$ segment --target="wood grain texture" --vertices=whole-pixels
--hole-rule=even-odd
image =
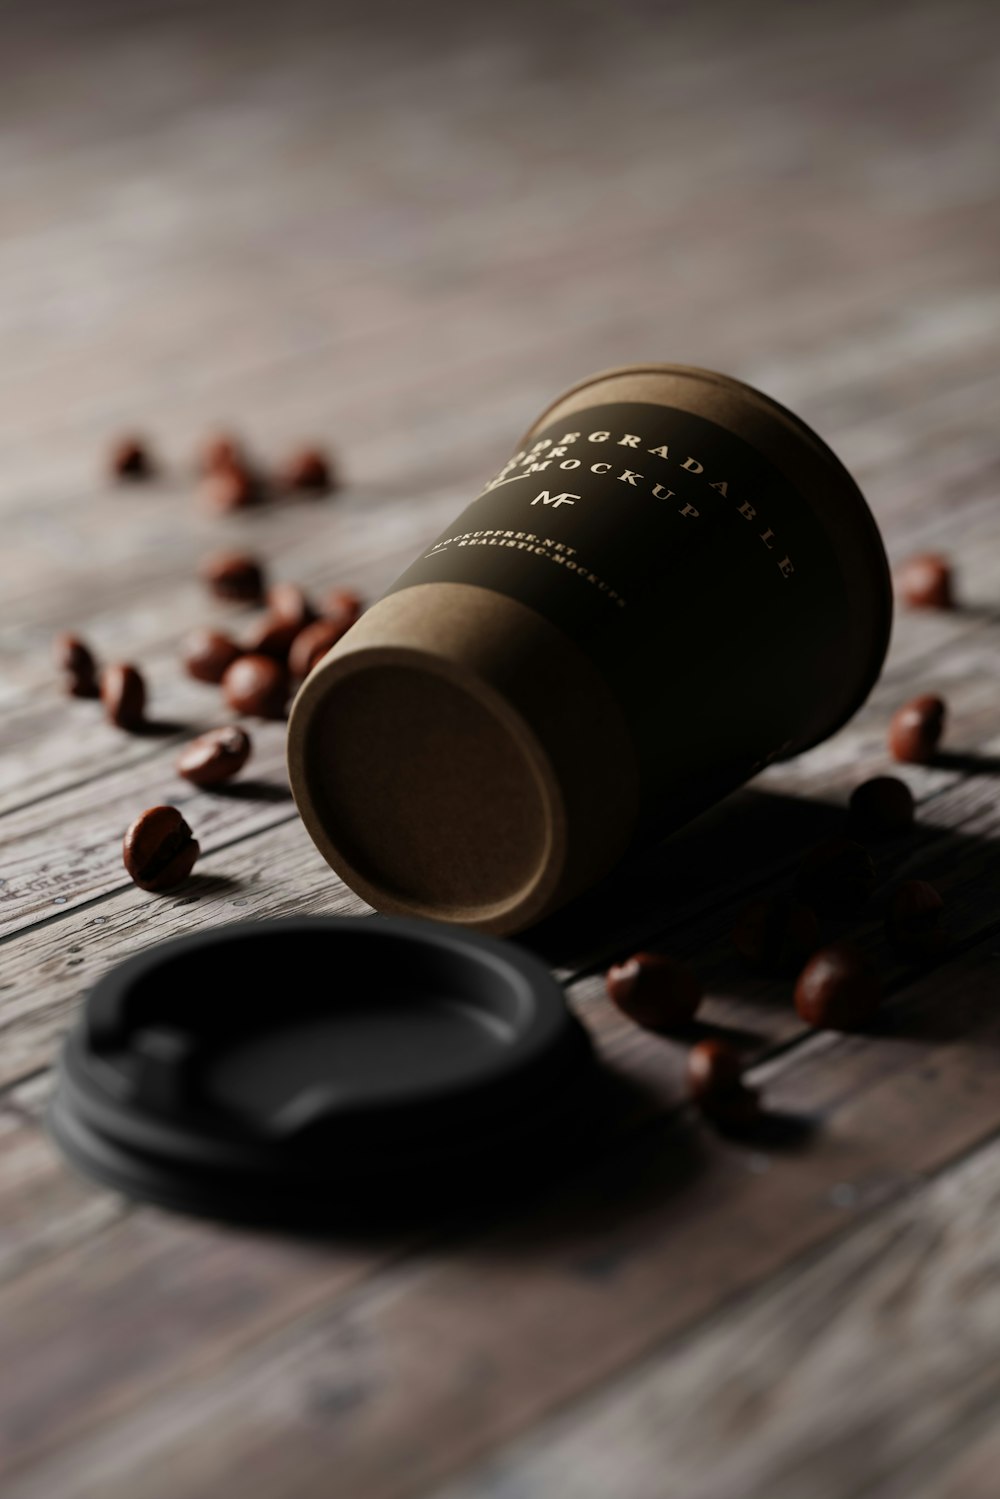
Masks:
[[[570,1499],[601,1499],[614,1490],[641,1499],[799,1499],[805,1481],[815,1499],[833,1499],[854,1489],[862,1451],[866,1493],[888,1496],[969,1494],[995,1491],[984,1486],[987,1452],[996,1450],[994,1433],[964,1454],[967,1431],[994,1419],[1000,1394],[996,1349],[1000,1328],[998,1284],[1000,1181],[1000,1145],[993,1142],[954,1171],[912,1188],[901,1203],[693,1335],[679,1338],[596,1400],[587,1400],[529,1438],[518,1452],[439,1492],[441,1499],[520,1499],[556,1491]],[[844,1181],[838,1194],[846,1203],[853,1184]],[[877,1367],[871,1361],[874,1338],[880,1347]]]
[[[997,857],[1000,399],[1000,16],[986,0],[666,8],[649,4],[407,8],[398,0],[356,14],[312,0],[203,6],[41,0],[0,15],[0,746],[0,1307],[15,1386],[0,1399],[5,1499],[195,1499],[236,1490],[254,1499],[415,1499],[448,1484],[449,1499],[664,1494],[667,1468],[690,1494],[977,1499],[992,1491],[995,1210]],[[760,384],[815,425],[857,476],[884,528],[891,556],[937,547],[956,554],[964,608],[948,616],[901,614],[881,688],[841,736],[760,781],[530,940],[551,962],[631,1099],[592,1165],[548,1194],[386,1243],[299,1244],[172,1219],[85,1186],[58,1163],[39,1127],[54,1051],[86,988],[112,961],[170,935],[248,916],[364,910],[318,858],[284,798],[280,725],[260,728],[250,787],[222,797],[190,792],[170,769],[178,741],[217,719],[215,697],[178,673],[177,645],[192,624],[252,619],[210,604],[193,579],[199,557],[227,544],[262,552],[275,577],[375,591],[474,494],[553,393],[592,370],[647,357],[713,365]],[[730,952],[726,932],[748,892],[786,888],[803,847],[834,827],[855,781],[885,768],[885,718],[915,690],[941,690],[952,708],[946,757],[903,772],[921,804],[917,833],[878,849],[881,885],[915,874],[942,884],[956,938],[951,961],[923,977],[892,963],[875,906],[856,931],[884,970],[892,997],[880,1032],[867,1039],[805,1036],[782,985],[748,978]],[[634,1030],[603,997],[602,962],[648,941],[694,959],[707,984],[702,1029],[734,1038],[787,1124],[763,1142],[724,1142],[689,1118],[679,1086],[686,1043]],[[201,437],[224,422],[243,432],[266,468],[303,437],[331,442],[347,484],[328,504],[283,504],[220,520],[198,505],[191,463]],[[107,659],[138,658],[175,733],[133,740],[106,727],[94,705],[59,698],[48,655],[53,631],[79,629]],[[140,806],[180,794],[206,850],[195,881],[162,899],[125,884],[116,845]],[[101,477],[106,443],[128,427],[148,432],[165,470],[157,486],[117,489]]]

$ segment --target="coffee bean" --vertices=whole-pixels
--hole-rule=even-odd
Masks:
[[[199,471],[205,475],[233,469],[250,469],[242,443],[236,435],[230,432],[221,431],[209,437],[205,442],[199,455],[198,464]]]
[[[928,764],[932,762],[943,734],[947,706],[939,696],[925,694],[913,700],[897,711],[890,722],[888,746],[893,757],[900,762]]]
[[[116,726],[133,732],[142,727],[145,721],[146,692],[144,680],[140,673],[133,665],[125,663],[107,666],[101,674],[100,685],[100,694],[108,719]]]
[[[83,698],[95,698],[99,696],[96,662],[90,650],[80,638],[70,633],[64,633],[57,636],[54,642],[54,655],[56,663],[63,672],[66,691],[71,695]]]
[[[264,571],[259,561],[249,554],[238,552],[220,552],[206,558],[199,568],[199,575],[212,593],[220,599],[244,602],[258,602],[264,595]]]
[[[208,473],[203,481],[202,492],[207,505],[214,510],[225,513],[253,506],[261,497],[260,487],[254,475],[245,467],[234,465],[215,469]]]
[[[180,811],[170,806],[156,806],[142,813],[127,830],[123,843],[123,861],[130,878],[141,888],[151,891],[161,891],[178,885],[189,875],[201,851]]]
[[[113,477],[120,480],[135,481],[148,479],[154,474],[154,465],[148,450],[140,439],[132,436],[126,436],[117,440],[113,445],[109,455],[109,468]]]
[[[302,628],[289,620],[284,620],[269,612],[247,634],[244,640],[243,653],[248,654],[269,656],[276,661],[286,664],[293,643]]]
[[[702,995],[702,986],[692,971],[671,957],[658,953],[638,952],[619,965],[611,966],[606,975],[606,988],[611,999],[629,1018],[645,1028],[656,1030],[669,1030],[685,1027],[693,1019]]]
[[[333,589],[325,596],[321,612],[323,617],[341,625],[345,633],[360,617],[363,605],[359,597],[352,591],[344,589]]]
[[[849,839],[834,838],[816,847],[801,861],[796,880],[796,892],[801,899],[820,913],[850,913],[860,910],[870,898],[876,884],[876,870],[870,855],[861,845]]]
[[[219,632],[203,627],[191,633],[185,640],[181,659],[188,674],[199,681],[215,684],[220,683],[228,667],[243,654],[242,649],[229,637]]]
[[[269,611],[275,618],[293,625],[297,631],[303,629],[317,618],[316,611],[301,588],[291,583],[279,583],[272,586],[267,592],[267,603]]]
[[[317,447],[305,447],[291,456],[281,475],[282,486],[288,490],[318,494],[328,493],[334,488],[331,466],[325,454]]]
[[[760,1105],[757,1091],[744,1084],[738,1055],[728,1043],[718,1040],[706,1040],[695,1045],[688,1054],[686,1066],[687,1091],[703,1113],[721,1128],[735,1132],[753,1127],[760,1119]]]
[[[774,898],[758,898],[746,905],[738,917],[731,936],[734,947],[752,968],[774,975],[795,971],[815,948],[819,937],[819,924],[814,910],[801,902]]]
[[[250,754],[251,742],[247,733],[236,725],[214,729],[200,736],[183,748],[175,763],[177,773],[199,787],[212,787],[229,780],[243,768]]]
[[[740,1085],[742,1078],[742,1069],[739,1055],[729,1043],[720,1040],[710,1039],[698,1043],[692,1047],[687,1056],[686,1071],[688,1090],[692,1097],[699,1100],[710,1093],[724,1092]]]
[[[272,586],[267,595],[268,613],[249,634],[244,647],[250,653],[270,656],[279,661],[286,662],[293,643],[302,630],[316,620],[315,611],[303,592],[296,584],[283,583]]]
[[[856,787],[850,798],[849,813],[852,827],[861,834],[871,837],[892,836],[903,832],[913,824],[915,805],[913,795],[905,783],[895,777],[879,776],[868,780]]]
[[[903,563],[896,575],[896,592],[909,607],[948,610],[954,607],[952,570],[947,557],[937,553],[913,555]]]
[[[265,655],[245,655],[232,664],[223,676],[222,687],[225,700],[235,711],[265,718],[277,719],[283,717],[288,695],[288,674],[284,665]]]
[[[940,924],[945,904],[939,891],[927,881],[909,880],[897,887],[890,896],[885,923],[887,939],[898,957],[907,963],[930,963],[942,957],[950,945],[950,933]]]
[[[850,944],[835,944],[822,949],[811,958],[800,974],[795,987],[794,1002],[798,1014],[811,1027],[853,1031],[871,1022],[882,999],[881,984],[864,955]]]
[[[289,655],[289,664],[293,677],[304,679],[318,662],[326,655],[345,633],[344,628],[332,620],[320,619],[309,625],[296,636]]]

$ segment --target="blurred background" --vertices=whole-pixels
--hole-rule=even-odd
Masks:
[[[996,399],[995,350],[1000,311],[1000,15],[991,0],[896,0],[839,4],[502,3],[146,3],[142,0],[45,0],[0,9],[0,456],[8,494],[80,477],[105,434],[138,424],[183,451],[212,420],[236,419],[268,443],[315,430],[335,437],[355,478],[424,493],[443,481],[477,485],[554,392],[600,366],[648,358],[713,365],[758,383],[816,424],[871,487],[879,513],[890,515],[898,496],[940,498],[975,460],[965,419],[972,402]],[[928,433],[928,399],[940,428]]]

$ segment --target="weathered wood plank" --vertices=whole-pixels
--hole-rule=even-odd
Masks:
[[[199,557],[188,545],[167,571],[154,581],[144,577],[125,597],[108,576],[95,581],[95,604],[104,587],[96,616],[74,624],[102,660],[131,660],[141,667],[150,690],[149,717],[170,724],[200,726],[228,715],[217,690],[189,680],[178,661],[183,638],[190,629],[206,625],[245,638],[261,612],[212,602],[194,578]],[[4,716],[5,757],[0,762],[0,815],[60,789],[164,751],[155,738],[126,735],[104,723],[99,704],[65,698],[52,663],[52,635],[39,625],[31,625],[32,650],[21,658],[24,672],[11,681]],[[342,519],[315,513],[300,520],[297,544],[264,549],[274,580],[296,581],[319,597],[331,586],[352,586],[365,599],[382,590],[444,521],[445,504],[439,500],[417,512],[404,506],[379,506],[378,519],[347,526]]]
[[[816,1036],[793,1056],[780,1056],[759,1070],[772,1108],[801,1123],[800,1145],[729,1143],[689,1121],[659,1121],[638,1139],[602,1153],[583,1181],[534,1202],[483,1238],[466,1241],[424,1265],[406,1266],[381,1278],[372,1293],[311,1310],[308,1326],[290,1326],[254,1346],[214,1375],[192,1379],[59,1453],[50,1409],[46,1459],[8,1489],[13,1499],[51,1493],[80,1494],[76,1474],[106,1499],[133,1493],[140,1473],[152,1499],[198,1499],[225,1481],[253,1498],[280,1491],[288,1499],[307,1499],[321,1481],[330,1494],[392,1499],[416,1496],[567,1400],[578,1397],[748,1288],[783,1269],[913,1183],[967,1153],[1000,1127],[1000,1100],[992,1083],[997,1042],[995,939],[966,954],[955,990],[944,1002],[936,975],[923,978],[902,995],[882,1036]],[[23,1278],[18,1284],[18,1360],[47,1365]],[[23,1382],[25,1405],[11,1430],[30,1443],[39,1395],[30,1369]],[[51,1306],[45,1264],[38,1272],[41,1305]]]
[[[714,913],[702,931],[687,934],[706,967],[711,996],[704,1013],[707,1024],[736,1032],[753,1054],[798,1039],[803,1033],[782,986],[746,981],[727,955]],[[640,1115],[675,1107],[681,1096],[680,1080],[684,1047],[636,1031],[601,997],[599,980],[590,979],[575,987],[571,996],[595,1035],[606,1062],[641,1091]],[[91,934],[96,940],[69,960],[80,966],[68,971],[64,952],[42,966],[50,987],[75,996],[79,985],[113,953],[116,959],[132,949],[137,915],[149,913],[154,921],[168,920],[177,913],[162,913],[160,904],[132,891],[113,902],[120,908],[112,920]],[[231,908],[230,891],[223,891],[215,902],[201,903],[184,916],[198,924],[252,914],[253,910]],[[975,930],[974,911],[995,922],[995,908],[988,898],[977,906],[968,889],[957,903],[960,915],[958,937],[967,939]],[[301,856],[290,829],[282,829],[246,844],[240,852],[261,851],[265,843],[287,842],[289,855]],[[955,848],[931,850],[931,873],[938,877],[938,864],[954,880]],[[330,875],[312,850],[318,880],[315,893],[329,910]],[[267,858],[266,868],[273,876],[272,888],[287,892],[289,884],[279,863]],[[18,1027],[15,1023],[3,1050],[19,1055]],[[61,1008],[42,1017],[42,1025],[64,1024]],[[39,1016],[28,1011],[28,1033],[37,1035]],[[147,919],[139,929],[143,945],[152,936]],[[964,881],[971,884],[972,872],[966,869]],[[783,1064],[793,1065],[786,1051]],[[66,1316],[72,1308],[64,1301]],[[874,932],[862,933],[871,940]]]
[[[51,1258],[18,1280],[25,1293],[24,1312],[33,1304],[33,1276],[43,1277],[50,1297],[47,1311],[35,1322],[32,1335],[39,1357],[33,1370],[23,1369],[3,1402],[9,1422],[0,1436],[0,1461],[5,1471],[20,1453],[47,1444],[53,1431],[105,1420],[154,1393],[167,1374],[193,1377],[219,1367],[275,1327],[309,1314],[314,1306],[345,1290],[406,1249],[402,1242],[379,1248],[319,1245],[260,1235],[253,1238],[148,1209],[132,1210],[67,1253]],[[62,1313],[72,1299],[76,1328],[70,1336]],[[14,1307],[4,1331],[19,1343]]]
[[[44,1063],[68,999],[117,954],[120,930],[143,912],[151,941],[188,928],[192,920],[221,919],[226,900],[199,900],[195,919],[187,891],[156,898],[130,888],[121,869],[117,826],[146,804],[180,798],[206,851],[289,819],[291,826],[265,842],[234,846],[200,866],[208,880],[223,875],[256,912],[334,909],[326,902],[353,901],[322,861],[294,817],[290,803],[192,791],[171,774],[172,750],[6,818],[8,871],[23,857],[22,877],[8,873],[11,927],[50,916],[41,932],[8,951],[3,1010],[5,1045],[0,1077],[15,1077]],[[949,741],[958,748],[980,744],[984,771],[999,745],[1000,721],[990,673],[994,628],[952,638],[936,657],[889,678],[872,703],[836,740],[758,779],[761,794],[745,792],[621,875],[614,884],[531,938],[569,973],[653,938],[691,958],[704,974],[710,992],[733,1002],[719,1023],[747,1024],[745,994],[753,1005],[768,993],[768,985],[748,983],[726,951],[725,937],[741,902],[754,890],[783,887],[803,849],[840,826],[836,807],[859,779],[887,767],[883,743],[887,715],[918,686],[945,690],[954,711]],[[981,871],[996,817],[989,778],[968,777],[964,764],[899,768],[921,802],[922,833],[876,850],[883,882],[915,872],[930,874],[955,894],[956,918],[967,937],[993,919],[994,888]],[[281,725],[251,726],[258,744],[252,778],[283,784]],[[64,969],[64,953],[79,946],[82,974]],[[91,911],[89,902],[101,896],[113,898]],[[938,625],[947,637],[952,623],[946,615]],[[870,921],[864,933],[874,939],[877,927]]]
[[[3,998],[0,1049],[0,1086],[11,1084],[47,1065],[84,992],[106,969],[132,953],[171,937],[240,920],[308,914],[363,914],[369,909],[335,877],[295,818],[206,857],[194,879],[175,894],[155,897],[130,885],[94,906],[49,923],[7,945],[1,991]]]
[[[99,645],[167,660],[177,618],[202,607],[186,577],[203,546],[250,538],[282,566],[322,545],[338,582],[340,545],[373,544],[386,498],[453,513],[552,392],[587,370],[647,353],[713,364],[760,383],[823,430],[872,497],[893,552],[958,540],[972,603],[995,611],[1000,598],[987,528],[973,538],[972,517],[995,505],[997,370],[997,12],[984,0],[789,10],[777,18],[739,6],[660,19],[629,5],[574,15],[517,0],[471,27],[450,3],[380,25],[294,0],[278,15],[254,5],[169,9],[46,0],[1,22],[0,456],[5,629],[19,733],[36,748],[40,796],[87,778],[120,785],[134,746],[119,739],[104,765],[98,724],[59,752],[57,719],[22,699],[47,678],[48,634],[55,625],[93,626]],[[830,1107],[831,1131],[796,1159],[739,1150],[696,1174],[696,1189],[656,1175],[655,1142],[675,1138],[655,1123],[645,1157],[625,1140],[603,1176],[580,1187],[581,1212],[517,1222],[508,1241],[462,1250],[362,1286],[373,1265],[353,1264],[342,1283],[246,1240],[139,1212],[102,1227],[53,1167],[28,1122],[0,1135],[36,1203],[15,1219],[6,1307],[29,1286],[16,1340],[27,1352],[22,1450],[39,1454],[32,1492],[131,1496],[150,1482],[177,1499],[228,1489],[306,1499],[341,1483],[352,1499],[448,1470],[632,1357],[675,1333],[678,1321],[773,1270],[855,1210],[823,1194],[860,1183],[856,1204],[898,1189],[982,1128],[990,1058],[942,1048],[943,1084],[891,1074],[900,1052],[937,1055],[935,1040],[797,1045],[784,991],[746,984],[723,951],[737,879],[713,915],[708,857],[724,851],[751,875],[747,850],[765,821],[748,796],[675,847],[679,865],[635,877],[631,931],[705,956],[711,1023],[741,1028],[751,1056],[787,1044],[775,1090]],[[129,945],[237,914],[351,907],[294,823],[253,833],[255,805],[238,838],[204,861],[210,881],[162,902],[121,887],[4,945],[5,1076],[45,1062],[83,984]],[[236,420],[269,456],[301,434],[332,438],[359,487],[323,511],[279,510],[231,528],[203,521],[181,482],[175,497],[91,493],[105,435],[122,426],[148,426],[175,464],[216,418]],[[903,620],[886,688],[856,732],[808,763],[771,772],[764,787],[833,800],[881,757],[882,714],[910,682],[945,688],[958,710],[955,745],[996,747],[989,627],[971,617]],[[942,873],[965,942],[990,924],[993,782],[983,763],[912,772],[927,824],[913,845],[886,848],[884,870]],[[649,1110],[673,1106],[681,1048],[628,1031],[589,978],[574,990],[611,1063],[648,1087]],[[942,1015],[964,970],[957,960],[928,981]],[[795,850],[778,836],[762,875],[781,880]],[[577,1329],[557,1325],[577,1313],[570,1276],[588,1279]],[[694,1303],[685,1308],[684,1253],[696,1270]],[[40,818],[32,858],[58,830]],[[595,1310],[598,1271],[610,1296]]]
[[[272,823],[279,814],[273,805],[258,806],[251,798],[192,795],[170,768],[181,736],[154,739],[124,735],[102,721],[99,705],[56,698],[51,694],[32,712],[11,715],[15,739],[33,729],[33,754],[10,758],[11,797],[50,797],[4,820],[3,891],[0,908],[8,932],[63,907],[84,902],[123,884],[117,847],[120,832],[135,813],[155,801],[187,799],[193,815],[207,818],[196,830],[197,835],[234,837]],[[953,712],[952,743],[971,743],[990,727],[992,630],[976,615],[957,614],[913,620],[907,637],[912,641],[920,629],[926,660],[912,644],[909,653],[891,658],[885,681],[865,711],[836,740],[789,765],[769,770],[758,784],[805,794],[817,788],[838,792],[884,760],[882,738],[889,711],[912,692],[937,683],[945,689]],[[185,678],[173,655],[154,657],[148,662],[154,714],[198,732],[216,721],[217,694]],[[283,785],[281,732],[277,725],[250,725],[257,747],[252,775]],[[649,924],[647,903],[627,887],[630,924],[638,937]],[[910,774],[917,784],[940,786],[961,771]],[[408,534],[390,566],[407,555],[413,540]],[[70,791],[57,797],[51,793],[69,780]],[[67,743],[74,745],[75,759],[66,760]],[[83,725],[70,735],[69,725]]]
[[[821,1257],[764,1288],[706,1328],[679,1338],[601,1393],[534,1431],[525,1441],[439,1493],[439,1499],[511,1499],[557,1492],[578,1499],[604,1499],[611,1491],[637,1499],[837,1499],[847,1495],[971,1497],[996,1493],[995,1468],[986,1487],[987,1453],[996,1453],[995,1431],[970,1455],[949,1464],[974,1428],[995,1415],[1000,1389],[996,1349],[1000,1326],[1000,1146],[994,1141],[955,1170],[913,1191],[902,1203],[880,1213]],[[845,1180],[839,1192],[846,1202],[853,1185]]]
[[[80,1181],[68,1173],[36,1126],[15,1109],[7,1106],[0,1113],[0,1283],[23,1272],[44,1258],[63,1252],[104,1228],[121,1216],[125,1209],[120,1199]]]

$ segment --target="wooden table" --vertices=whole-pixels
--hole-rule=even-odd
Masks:
[[[820,6],[380,7],[337,20],[332,6],[42,4],[0,21],[0,501],[3,505],[0,1150],[4,1499],[411,1499],[932,1499],[997,1494],[1000,1286],[1000,690],[1000,11],[988,0]],[[407,1235],[313,1243],[221,1228],[129,1204],[72,1176],[40,1128],[55,1048],[90,983],[112,963],[167,936],[253,916],[360,910],[312,848],[286,796],[281,725],[252,725],[256,754],[242,792],[194,793],[171,770],[178,745],[219,718],[215,696],[180,673],[177,644],[192,624],[234,621],[195,581],[200,556],[229,542],[261,551],[277,578],[375,591],[472,496],[548,398],[591,370],[647,357],[708,364],[761,384],[824,433],[869,494],[893,555],[941,547],[956,557],[963,604],[952,614],[901,614],[885,676],[867,707],[831,742],[760,780],[606,894],[580,941],[549,952],[609,1065],[633,1083],[642,1101],[584,1171],[519,1205]],[[797,858],[866,775],[886,770],[886,718],[918,690],[941,691],[951,706],[946,755],[902,772],[919,799],[918,832],[880,848],[879,878],[930,877],[946,895],[956,945],[947,964],[923,973],[893,963],[874,906],[857,933],[884,973],[890,999],[873,1035],[809,1034],[792,1010],[788,985],[747,979],[725,937],[747,892],[785,888]],[[707,983],[704,1030],[735,1036],[772,1110],[791,1125],[766,1143],[722,1139],[691,1116],[680,1083],[685,1045],[631,1028],[603,997],[606,959],[652,941],[694,962]],[[348,482],[339,497],[218,518],[199,506],[190,469],[199,439],[218,424],[235,424],[267,463],[307,436],[335,444]],[[59,691],[49,657],[52,633],[67,626],[147,672],[160,734],[133,738]],[[118,842],[132,816],[157,800],[181,802],[205,849],[195,878],[175,895],[148,896],[126,882]],[[157,485],[115,488],[101,476],[108,439],[132,426],[150,434],[164,467]]]

